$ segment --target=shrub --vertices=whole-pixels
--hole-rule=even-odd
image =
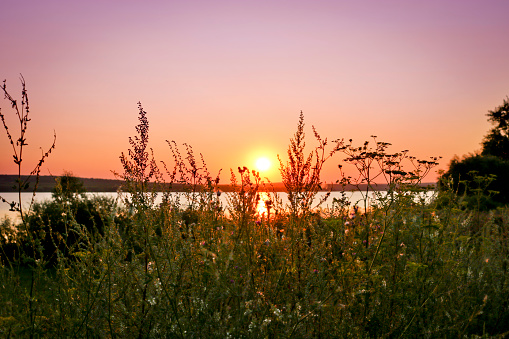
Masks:
[[[68,258],[75,252],[86,249],[91,246],[100,236],[104,235],[105,229],[112,222],[111,217],[116,211],[116,204],[113,198],[98,197],[79,197],[63,200],[52,200],[34,204],[33,211],[28,217],[24,231],[31,235],[29,246],[26,251],[31,257],[38,258],[52,265],[56,263],[59,257]]]
[[[509,203],[509,171],[509,161],[503,159],[492,155],[471,154],[460,159],[456,158],[452,159],[447,172],[443,173],[439,181],[441,191],[444,191],[446,187],[446,182],[450,180],[452,190],[462,197],[462,207],[471,209],[476,208],[483,210],[492,209]]]

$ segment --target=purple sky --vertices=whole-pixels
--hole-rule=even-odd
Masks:
[[[381,140],[393,143],[395,152],[407,148],[417,157],[442,156],[441,168],[445,169],[451,157],[479,150],[481,140],[490,127],[485,114],[499,105],[509,93],[509,2],[505,1],[115,1],[34,1],[3,0],[0,6],[0,80],[6,79],[11,94],[19,98],[19,72],[25,77],[30,97],[32,122],[29,127],[26,172],[35,161],[41,147],[48,148],[55,129],[57,136],[57,147],[41,173],[57,175],[66,170],[80,176],[113,178],[111,170],[121,171],[118,155],[129,148],[128,137],[134,135],[137,122],[137,102],[141,100],[150,121],[150,138],[157,160],[172,160],[165,139],[192,145],[196,153],[203,153],[212,174],[223,168],[222,183],[228,183],[230,167],[246,166],[252,168],[257,157],[264,155],[276,163],[276,154],[285,155],[289,139],[295,131],[300,110],[304,112],[309,146],[313,145],[311,125],[315,126],[323,137],[353,139],[358,145],[375,133]],[[0,173],[9,174],[17,172],[3,131],[0,140]],[[338,180],[335,168],[341,159],[332,159],[325,171],[326,181]],[[14,132],[13,115],[5,99],[0,106]],[[264,174],[278,182],[277,167]]]

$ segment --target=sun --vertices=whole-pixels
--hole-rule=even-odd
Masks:
[[[259,157],[261,158],[258,158],[255,165],[258,171],[262,172],[267,170],[270,168],[271,164],[270,160],[268,158],[264,157]]]

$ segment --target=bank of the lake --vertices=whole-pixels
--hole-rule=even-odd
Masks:
[[[121,187],[124,182],[123,180],[91,178],[78,178],[79,181],[83,182],[83,186],[87,192],[117,192]],[[32,188],[37,184],[37,192],[52,192],[56,184],[56,180],[59,176],[40,176],[38,182],[34,176],[29,179],[29,187]],[[364,184],[358,186],[352,185],[344,185],[329,183],[325,183],[322,189],[323,192],[334,191],[348,191],[365,190],[368,185]],[[0,175],[0,192],[18,192],[15,185],[18,175],[3,175]],[[285,192],[286,190],[283,183],[278,182],[276,183],[266,183],[260,187],[260,191],[264,191]],[[166,183],[164,184],[158,184],[157,188],[162,191],[169,190],[176,192],[181,192],[185,190],[183,184],[174,183],[170,184]],[[232,187],[228,184],[219,184],[218,189],[225,192],[231,191]],[[376,184],[371,188],[382,191],[387,190],[388,185],[384,184]],[[435,185],[435,183],[427,182],[419,185],[423,187],[427,187],[431,185]],[[26,176],[22,176],[22,180],[25,180]]]

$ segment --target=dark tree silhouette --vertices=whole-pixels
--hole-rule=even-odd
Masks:
[[[461,196],[465,196],[466,208],[472,208],[476,207],[474,196],[478,195],[479,184],[475,181],[482,177],[486,178],[485,183],[487,184],[483,189],[483,203],[481,209],[491,209],[503,205],[509,204],[509,178],[506,173],[509,173],[509,161],[503,159],[492,155],[469,154],[460,159],[456,157],[452,159],[447,172],[442,175],[439,185],[444,185],[447,180],[452,181],[453,188],[456,193]]]
[[[471,203],[475,195],[478,194],[479,188],[475,182],[483,176],[490,183],[484,188],[485,200],[482,207],[484,209],[490,209],[501,205],[505,205],[509,204],[509,180],[507,174],[509,171],[509,98],[506,98],[500,106],[486,114],[490,122],[494,125],[482,141],[482,152],[465,156],[461,160],[457,157],[452,160],[447,171],[440,178],[439,185],[444,189],[444,183],[452,180],[453,188],[459,195],[464,195],[467,200],[471,200],[467,205],[468,209],[476,205]]]
[[[494,126],[485,137],[482,143],[483,148],[482,155],[491,155],[496,156],[505,160],[509,160],[509,98],[506,98],[503,102],[503,104],[487,114],[489,120]]]
[[[52,191],[52,195],[54,199],[59,200],[69,200],[81,194],[86,192],[83,182],[78,178],[73,175],[72,172],[64,172],[63,175],[57,178],[57,184]]]

